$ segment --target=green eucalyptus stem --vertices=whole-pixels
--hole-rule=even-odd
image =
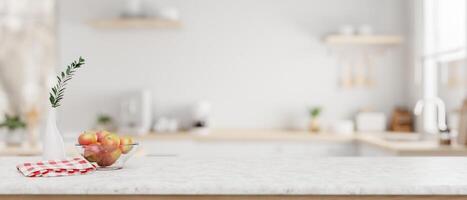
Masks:
[[[58,82],[57,83],[51,90],[49,99],[51,104],[53,108],[56,108],[60,106],[60,102],[63,98],[67,83],[71,80],[73,76],[77,69],[81,68],[81,66],[85,64],[85,60],[81,57],[79,57],[78,61],[74,61],[69,65],[67,66],[66,70],[60,73],[57,77]]]

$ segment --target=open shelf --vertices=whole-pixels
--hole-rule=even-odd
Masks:
[[[329,44],[338,45],[394,45],[399,44],[403,42],[403,38],[401,36],[393,35],[329,35],[324,38],[325,43]]]
[[[102,19],[92,20],[87,23],[94,28],[113,29],[125,29],[129,28],[148,29],[171,29],[178,28],[182,25],[180,21],[162,19],[154,18],[116,18],[112,19]]]

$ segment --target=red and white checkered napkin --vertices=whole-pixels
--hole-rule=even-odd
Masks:
[[[25,163],[17,165],[17,169],[25,176],[30,177],[49,177],[64,176],[68,176],[82,174],[86,174],[95,170],[96,170],[96,165],[92,164],[83,158],[79,157],[77,158],[71,158],[63,160],[57,160],[41,161],[34,163]]]

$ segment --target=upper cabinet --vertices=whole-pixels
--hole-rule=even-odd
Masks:
[[[109,29],[172,29],[181,27],[179,11],[176,7],[154,7],[144,1],[140,0],[125,0],[125,9],[118,15],[121,17],[107,18],[100,18],[92,20],[87,23],[94,28]]]

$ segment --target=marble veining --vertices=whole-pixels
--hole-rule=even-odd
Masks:
[[[416,195],[427,194],[467,194],[467,159],[460,157],[428,157],[420,158],[398,157],[380,157],[376,158],[362,157],[304,157],[300,156],[290,157],[281,156],[253,157],[228,156],[222,157],[217,156],[193,157],[175,156],[171,157],[143,157],[133,158],[124,169],[116,171],[98,171],[88,175],[51,178],[27,178],[18,173],[15,168],[16,163],[35,159],[23,157],[0,157],[0,194],[246,194],[334,194],[338,195],[359,194],[411,194]]]

